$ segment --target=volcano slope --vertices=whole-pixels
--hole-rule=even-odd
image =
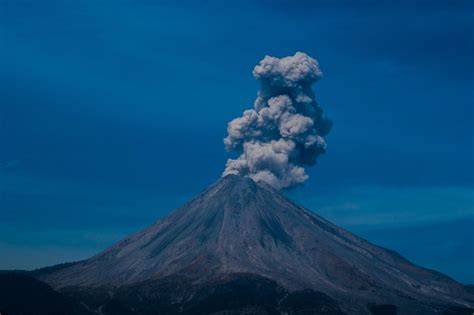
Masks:
[[[253,314],[277,313],[300,314],[439,314],[445,312],[467,312],[474,304],[474,296],[462,285],[443,274],[414,265],[395,252],[372,244],[331,223],[319,216],[295,204],[265,183],[234,175],[227,175],[186,204],[142,231],[125,238],[103,252],[89,259],[63,267],[37,272],[36,277],[58,290],[81,299],[91,307],[101,307],[113,300],[123,312],[168,314],[179,313],[245,312]]]

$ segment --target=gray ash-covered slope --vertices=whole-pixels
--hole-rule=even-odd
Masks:
[[[70,266],[42,274],[38,277],[59,290],[68,287],[123,287],[173,276],[185,277],[197,285],[207,283],[236,274],[253,274],[274,280],[285,289],[291,291],[310,289],[325,293],[340,303],[343,310],[349,314],[364,313],[368,304],[392,304],[397,306],[400,314],[430,313],[448,304],[471,308],[474,304],[474,296],[466,291],[464,287],[450,278],[439,273],[416,266],[394,252],[374,245],[338,227],[309,211],[295,204],[264,183],[256,183],[248,178],[232,175],[227,175],[181,208],[176,210],[146,229],[124,239],[105,251],[89,259]]]

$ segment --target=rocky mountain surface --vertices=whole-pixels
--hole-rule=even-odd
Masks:
[[[105,304],[117,314],[225,314],[335,314],[444,314],[462,314],[474,307],[474,295],[463,286],[445,275],[414,265],[395,252],[372,244],[331,223],[310,211],[297,205],[263,182],[257,183],[248,178],[228,174],[188,203],[144,230],[125,238],[103,252],[87,260],[37,272],[35,276],[60,291],[80,300],[91,308],[103,311]]]

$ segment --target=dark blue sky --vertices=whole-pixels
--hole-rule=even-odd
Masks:
[[[474,152],[473,117],[474,50],[473,5],[471,1],[308,1],[275,0],[222,2],[215,1],[195,2],[137,0],[67,1],[0,0],[0,256],[0,268],[30,268],[87,257],[131,232],[148,225],[206,187],[220,176],[228,156],[222,144],[227,122],[252,105],[258,86],[251,74],[254,65],[267,54],[281,57],[302,51],[319,60],[325,77],[314,86],[319,102],[335,125],[327,139],[328,152],[309,173],[311,177],[305,186],[287,193],[301,204],[376,243],[397,250],[415,262],[446,273],[463,282],[474,282],[474,235],[469,229],[474,221]]]

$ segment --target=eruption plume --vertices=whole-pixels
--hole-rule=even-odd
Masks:
[[[318,62],[314,59],[302,52],[298,52],[293,56],[278,58],[267,56],[254,68],[253,75],[261,84],[253,109],[245,110],[242,116],[234,119],[227,126],[228,135],[224,140],[226,150],[238,152],[239,156],[235,159],[228,159],[223,175],[231,174],[247,176],[256,181],[263,180],[277,189],[289,188],[302,183],[308,179],[304,166],[315,165],[318,156],[326,151],[326,144],[323,138],[331,130],[332,122],[323,116],[323,111],[317,103],[311,87],[322,75]]]

